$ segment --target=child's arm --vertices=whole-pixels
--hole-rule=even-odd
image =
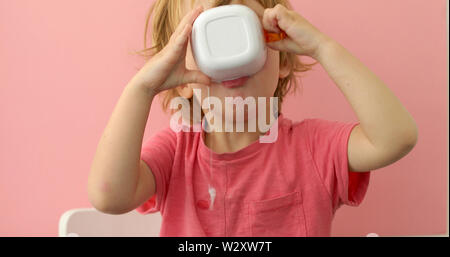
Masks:
[[[194,21],[203,9],[197,8],[184,17],[171,37],[167,46],[157,54],[133,77],[124,90],[114,110],[99,142],[90,173],[88,183],[88,191],[89,199],[93,206],[103,212],[114,214],[126,213],[136,208],[155,193],[155,182],[152,172],[140,158],[143,136],[152,101],[155,95],[160,92],[187,83],[196,83],[209,84],[211,79],[198,71],[190,71],[185,69],[185,57],[188,40]]]
[[[415,121],[388,87],[362,63],[338,43],[322,33],[297,13],[279,5],[274,8],[265,10],[263,22],[265,29],[278,32],[280,28],[286,32],[289,38],[285,40],[267,44],[273,48],[279,50],[293,52],[300,55],[307,55],[318,61],[325,69],[349,102],[361,123],[353,130],[349,140],[348,152],[349,166],[351,171],[365,171],[377,169],[393,163],[407,154],[416,145],[418,133]]]

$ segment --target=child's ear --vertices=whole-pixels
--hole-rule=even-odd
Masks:
[[[193,91],[190,85],[191,84],[183,84],[185,85],[181,85],[177,87],[176,88],[176,89],[180,96],[185,97],[183,98],[189,99],[193,97]]]
[[[290,73],[291,68],[287,65],[282,65],[281,67],[280,65],[279,74],[279,78],[282,79],[286,78]]]

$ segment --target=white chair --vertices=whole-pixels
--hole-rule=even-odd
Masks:
[[[65,212],[61,217],[59,221],[59,236],[62,237],[72,236],[79,237],[141,237],[158,237],[159,235],[161,224],[161,216],[159,212],[151,214],[143,215],[139,213],[135,210],[125,214],[117,215],[106,214],[98,211],[94,208],[83,208],[79,209],[73,209]]]

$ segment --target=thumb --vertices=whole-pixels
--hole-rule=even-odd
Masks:
[[[203,73],[201,71],[195,70],[187,70],[182,79],[182,83],[180,84],[193,83],[198,83],[208,85],[211,83],[211,79]]]
[[[281,4],[278,4],[274,7],[265,9],[263,16],[263,27],[269,31],[279,33],[280,29],[286,32],[288,32],[288,30],[292,24],[293,20],[286,7]]]
[[[293,54],[298,54],[301,52],[298,45],[291,39],[289,38],[287,38],[280,41],[269,42],[265,44],[267,45],[267,46],[275,50],[286,52],[295,53]]]

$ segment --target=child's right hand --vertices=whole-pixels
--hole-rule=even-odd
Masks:
[[[198,16],[203,10],[203,6],[199,6],[191,11],[183,18],[170,38],[168,44],[145,64],[133,78],[134,81],[143,86],[151,93],[155,95],[162,91],[181,85],[189,83],[199,83],[209,85],[210,83],[210,78],[198,70],[187,70],[185,64],[185,59],[188,41],[192,28],[193,23]]]

